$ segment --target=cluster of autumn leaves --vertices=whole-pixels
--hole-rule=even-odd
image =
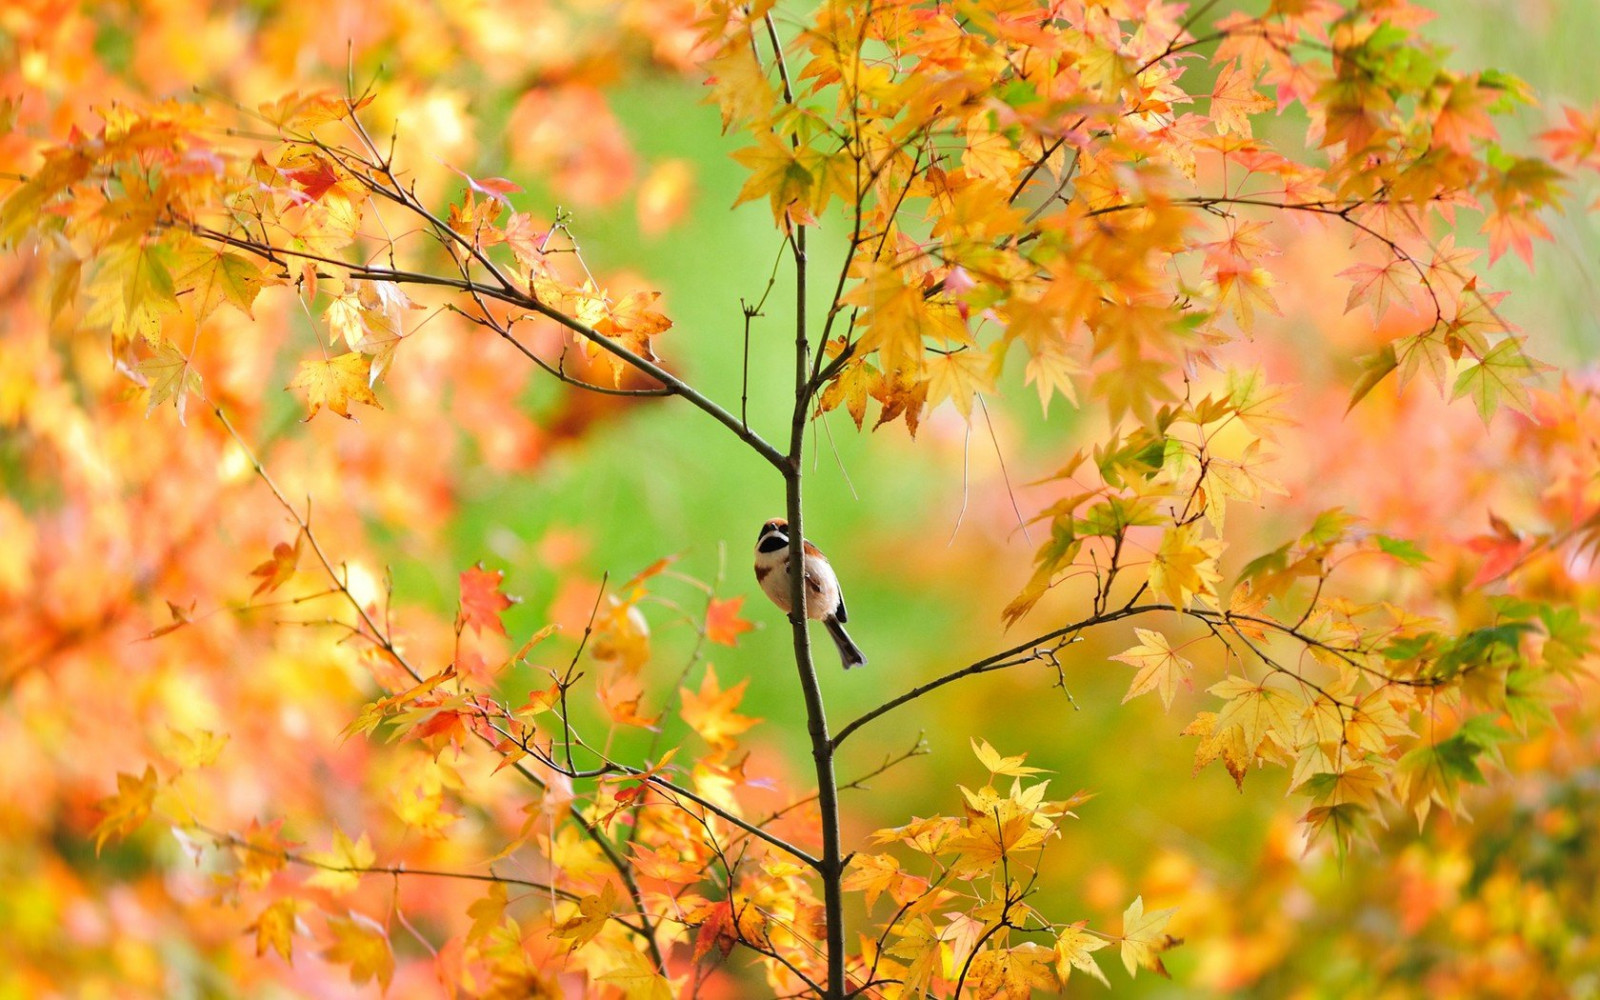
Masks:
[[[1278,308],[1273,267],[1284,219],[1347,231],[1364,260],[1348,270],[1347,312],[1364,306],[1385,337],[1359,365],[1351,400],[1419,375],[1483,415],[1536,408],[1527,385],[1541,369],[1445,229],[1463,206],[1482,210],[1491,260],[1547,234],[1537,214],[1563,196],[1558,166],[1600,166],[1600,116],[1576,111],[1544,138],[1548,156],[1502,150],[1493,119],[1528,100],[1514,77],[1449,70],[1409,5],[1281,4],[1202,26],[1177,6],[895,1],[787,13],[770,2],[687,11],[725,128],[750,136],[737,203],[765,200],[782,239],[823,224],[847,249],[815,328],[814,409],[918,427],[944,401],[967,418],[1017,360],[1045,410],[1057,396],[1092,413],[1099,436],[1052,475],[1032,577],[1001,614],[1009,625],[1044,632],[1027,656],[1047,662],[1086,630],[1136,620],[1127,698],[1202,685],[1216,703],[1187,721],[1197,769],[1218,761],[1237,783],[1260,764],[1282,765],[1306,803],[1305,828],[1345,849],[1383,826],[1387,803],[1454,813],[1501,746],[1549,720],[1552,684],[1574,678],[1590,646],[1569,585],[1480,597],[1470,613],[1401,604],[1342,584],[1337,570],[1364,559],[1419,573],[1430,554],[1339,509],[1315,513],[1295,539],[1235,564],[1227,511],[1281,494],[1269,468],[1285,431],[1280,390],[1236,356]],[[177,833],[226,906],[248,911],[255,954],[295,962],[303,936],[356,982],[395,983],[406,933],[432,953],[430,972],[468,995],[555,995],[566,987],[649,999],[695,992],[736,949],[753,956],[773,993],[825,993],[813,797],[802,788],[776,794],[749,767],[743,680],[726,687],[707,663],[698,686],[670,685],[663,710],[645,607],[665,562],[597,596],[580,644],[564,668],[542,660],[548,627],[509,651],[501,573],[476,567],[460,574],[456,617],[446,626],[393,621],[393,598],[328,551],[330,532],[276,484],[234,417],[253,408],[214,341],[281,299],[299,306],[319,340],[281,381],[302,398],[305,418],[381,406],[380,382],[408,366],[408,338],[424,314],[480,326],[575,391],[687,394],[656,356],[669,321],[652,290],[611,290],[589,272],[564,223],[517,210],[513,182],[456,174],[456,198],[438,212],[369,125],[369,96],[297,93],[246,112],[193,101],[103,108],[101,127],[47,147],[0,204],[0,243],[34,247],[46,313],[109,342],[117,376],[141,390],[146,414],[200,400],[220,418],[215,465],[269,493],[293,534],[237,582],[256,601],[323,601],[325,657],[382,692],[344,720],[347,740],[401,745],[394,784],[366,789],[398,830],[434,845],[402,864],[307,806],[298,823],[329,830],[309,851],[264,814],[243,828],[214,828],[199,800],[227,746],[222,719],[163,730],[161,764],[123,770],[91,827],[96,849],[111,849],[157,817]],[[1095,952],[1115,945],[1128,972],[1162,969],[1170,910],[1128,905],[1119,932],[1061,919],[1036,893],[1037,868],[1082,794],[1052,801],[1037,769],[974,740],[985,783],[959,789],[959,809],[879,831],[851,857],[841,879],[870,922],[848,953],[849,987],[872,995],[1022,997],[1103,972]],[[1571,531],[1534,536],[1497,523],[1472,592],[1598,533],[1578,501]],[[711,591],[694,625],[703,641],[734,647],[748,627],[737,601]],[[146,641],[166,643],[199,627],[195,608],[176,603]],[[1260,114],[1295,108],[1301,135],[1258,137]],[[434,906],[442,937],[407,926],[408,908]],[[417,878],[452,883],[436,900],[400,899]],[[470,822],[476,862],[437,842]],[[408,648],[408,626],[448,665],[436,670]],[[689,753],[659,741],[679,724],[699,741]],[[289,642],[268,628],[246,634],[270,652]],[[547,673],[531,691],[506,692],[538,665]],[[372,884],[394,883],[386,910]]]

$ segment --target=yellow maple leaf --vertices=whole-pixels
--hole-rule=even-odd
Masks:
[[[1194,598],[1199,597],[1216,603],[1215,585],[1221,580],[1215,564],[1222,547],[1220,539],[1200,537],[1199,525],[1192,523],[1173,526],[1166,532],[1147,572],[1150,589],[1167,598],[1176,607],[1187,608]]]
[[[1128,664],[1136,669],[1135,677],[1123,699],[1123,703],[1152,690],[1159,690],[1164,708],[1170,708],[1177,681],[1192,669],[1192,663],[1176,653],[1162,633],[1141,628],[1135,628],[1138,644],[1110,658]]]
[[[351,402],[365,403],[381,409],[381,405],[370,387],[372,358],[356,352],[349,352],[328,360],[303,362],[288,388],[305,390],[310,408],[306,420],[310,420],[324,406],[350,420],[349,406]]]
[[[735,151],[732,155],[734,159],[751,170],[751,175],[742,187],[734,203],[735,206],[768,195],[775,219],[781,224],[788,220],[803,224],[813,221],[810,207],[816,198],[818,179],[802,155],[806,147],[794,147],[782,141],[768,130],[757,133],[757,145]]]
[[[97,806],[104,816],[93,830],[97,854],[105,842],[112,836],[125,837],[140,827],[149,816],[158,787],[158,779],[153,766],[147,765],[142,777],[119,771],[117,775],[118,793],[100,801]]]
[[[921,878],[903,871],[898,861],[890,855],[857,853],[852,856],[842,883],[844,890],[865,892],[868,908],[886,891],[897,904],[903,905],[920,896],[928,884]]]
[[[1132,902],[1123,914],[1124,929],[1121,945],[1121,955],[1123,963],[1130,976],[1136,975],[1138,968],[1143,967],[1169,978],[1159,953],[1180,944],[1180,940],[1164,933],[1166,926],[1176,909],[1170,908],[1146,914],[1141,895]]]
[[[608,881],[601,893],[587,895],[578,901],[576,912],[556,925],[552,932],[553,936],[571,941],[574,950],[589,942],[600,932],[616,908],[618,897],[616,886]]]
[[[258,957],[264,956],[269,948],[277,953],[287,961],[292,961],[292,934],[299,930],[303,931],[299,924],[298,914],[307,904],[291,898],[283,898],[277,900],[264,909],[253,924],[246,928],[247,933],[253,931],[256,936],[256,953]]]
[[[975,956],[968,974],[968,982],[975,1000],[1030,1000],[1035,989],[1055,989],[1059,984],[1049,968],[1054,953],[1040,945],[1028,942],[1012,948],[990,948]]]
[[[1048,417],[1048,407],[1053,395],[1058,393],[1074,406],[1078,406],[1073,379],[1086,373],[1086,368],[1070,353],[1064,343],[1054,338],[1044,338],[1033,351],[1025,366],[1025,384],[1034,384],[1039,395],[1043,414]]]
[[[1066,984],[1073,969],[1081,971],[1109,987],[1109,982],[1093,957],[1092,953],[1109,945],[1111,941],[1085,931],[1087,921],[1080,921],[1069,926],[1058,937],[1055,946],[1057,976],[1062,984]]]
[[[172,281],[176,293],[187,293],[187,304],[197,323],[202,320],[225,302],[233,305],[253,319],[252,305],[264,282],[259,266],[243,255],[225,251],[218,245],[194,245],[179,252],[173,262]]]
[[[934,324],[920,282],[909,281],[910,275],[892,259],[872,260],[864,266],[861,283],[847,292],[842,301],[848,304],[861,306],[864,329],[858,345],[858,354],[863,355],[877,350],[882,371],[890,376],[889,382],[923,382],[920,376],[924,349],[923,336]]]
[[[818,411],[825,412],[843,405],[860,430],[864,421],[869,395],[882,384],[882,374],[874,367],[860,360],[848,364],[828,384],[818,399]]]
[[[229,741],[229,735],[202,729],[184,730],[169,726],[158,740],[158,744],[163,754],[181,767],[188,769],[207,767],[214,763]]]
[[[959,349],[946,352],[934,352],[925,360],[924,369],[928,385],[927,404],[931,407],[949,397],[964,419],[970,417],[974,399],[980,393],[993,390],[993,372],[989,357],[986,353],[971,349]]]
[[[305,857],[319,869],[306,881],[308,886],[324,888],[337,893],[345,893],[353,890],[358,886],[364,871],[372,867],[376,858],[369,836],[364,831],[354,843],[341,831],[336,831],[333,849],[325,852],[307,852]]]
[[[376,978],[382,990],[386,990],[392,981],[395,967],[395,960],[386,931],[379,923],[363,915],[353,912],[347,917],[329,917],[327,923],[334,942],[320,953],[330,963],[349,966],[351,982],[360,985]]]
[[[1215,719],[1215,731],[1220,733],[1234,726],[1241,727],[1244,747],[1253,754],[1259,751],[1263,742],[1270,739],[1285,749],[1293,749],[1296,721],[1302,705],[1291,692],[1273,685],[1270,679],[1258,683],[1243,677],[1229,677],[1209,688],[1209,692],[1226,700]]]
[[[473,922],[472,926],[467,933],[468,942],[481,940],[501,925],[505,918],[509,899],[506,883],[496,882],[490,885],[487,895],[469,905],[466,912]]]
[[[661,975],[650,963],[648,956],[632,949],[618,950],[613,957],[615,964],[607,973],[596,977],[596,981],[611,984],[619,988],[625,1000],[672,1000],[677,994],[672,983]]]
[[[1027,754],[1008,757],[1003,757],[985,740],[970,738],[972,749],[979,760],[991,774],[996,774],[1017,777],[1040,773],[1045,773],[1044,769],[1022,766]]]
[[[1215,713],[1201,712],[1180,734],[1200,737],[1200,742],[1196,750],[1193,772],[1197,773],[1213,760],[1221,759],[1226,769],[1235,781],[1237,787],[1242,787],[1242,782],[1254,757],[1253,752],[1244,745],[1242,729],[1238,726],[1233,726],[1217,731]]]
[[[186,401],[188,392],[200,392],[201,377],[193,370],[187,357],[168,341],[162,340],[156,350],[155,355],[138,363],[135,369],[148,380],[149,399],[146,412],[147,419],[158,406],[169,398],[173,400],[181,423],[185,422]]]

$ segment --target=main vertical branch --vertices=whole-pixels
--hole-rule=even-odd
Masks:
[[[792,242],[796,273],[795,393],[785,479],[786,495],[786,516],[789,523],[789,585],[792,598],[790,616],[796,664],[804,700],[817,782],[823,851],[817,869],[822,880],[826,924],[827,1000],[841,1000],[845,997],[842,886],[842,861],[833,746],[829,732],[819,681],[810,646],[805,604],[802,494],[803,444],[810,404],[809,343],[807,333],[807,270],[806,227],[797,225]]]

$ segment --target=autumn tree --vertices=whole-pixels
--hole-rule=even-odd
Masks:
[[[1484,268],[1508,252],[1527,263],[1579,177],[1600,165],[1600,109],[1568,108],[1531,141],[1501,133],[1542,113],[1516,75],[1461,66],[1405,0],[1214,5],[998,0],[703,4],[622,1],[596,5],[484,4],[465,11],[347,5],[23,6],[5,20],[5,316],[0,330],[5,728],[6,989],[17,993],[313,990],[339,976],[409,996],[1030,996],[1120,966],[1163,973],[1185,918],[1131,890],[1093,907],[1058,898],[1047,871],[1092,793],[1064,791],[997,711],[926,722],[944,688],[1010,684],[1062,712],[1112,713],[1072,692],[1111,673],[1128,701],[1149,694],[1191,741],[1195,770],[1291,791],[1291,809],[1231,913],[1277,912],[1318,860],[1394,866],[1414,932],[1452,905],[1462,933],[1515,951],[1530,972],[1486,978],[1465,958],[1426,969],[1429,979],[1513,991],[1600,966],[1581,947],[1585,893],[1494,865],[1466,821],[1471,793],[1496,768],[1524,771],[1558,808],[1532,810],[1502,856],[1525,860],[1540,824],[1593,815],[1571,773],[1595,762],[1593,713],[1583,707],[1600,539],[1600,409],[1593,380],[1554,372]],[[682,414],[683,449],[626,456],[654,480],[694,478],[696,449],[734,458],[712,475],[770,503],[681,547],[648,539],[645,562],[601,566],[585,548],[643,516],[568,486],[582,534],[496,506],[487,529],[462,517],[481,483],[540,479],[626,421]],[[980,496],[956,518],[1002,539],[960,582],[957,659],[907,661],[927,553],[949,532],[920,521],[882,542],[838,546],[812,456],[850,425],[871,436],[855,478],[892,477],[876,456],[944,428],[963,442],[938,454]],[[631,195],[639,232],[677,241],[693,184],[689,162],[641,155],[615,112],[632,84],[659,116],[670,97],[732,138],[739,186],[699,193],[762,223],[767,257],[734,274],[707,267],[690,293],[719,303],[691,327],[585,225]],[[846,587],[892,589],[865,632],[872,664],[836,685],[803,614],[802,534],[827,547]],[[787,650],[756,644],[746,548],[774,512],[791,525]],[[1210,986],[1337,981],[1338,962],[1307,970],[1284,928],[1234,949],[1205,937]],[[961,747],[927,814],[882,816],[858,789]],[[754,687],[805,748],[786,763],[743,708]],[[1529,898],[1571,919],[1541,938],[1496,916]],[[1348,947],[1397,979],[1416,968],[1348,928]],[[999,474],[987,487],[967,470],[974,440],[991,442]],[[537,607],[516,608],[507,574],[547,589]],[[1292,918],[1313,939],[1339,910]],[[1384,880],[1354,878],[1346,895],[1383,894]],[[1474,534],[1439,519],[1472,510]],[[900,725],[889,751],[866,734]]]

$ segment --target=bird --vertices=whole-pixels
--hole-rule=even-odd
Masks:
[[[843,628],[848,616],[836,574],[828,560],[809,540],[803,540],[805,600],[806,618],[822,621],[838,649],[842,665],[846,669],[865,664],[867,659]],[[789,570],[790,537],[787,520],[775,517],[763,524],[756,544],[754,569],[757,581],[768,598],[787,615],[792,609]]]

